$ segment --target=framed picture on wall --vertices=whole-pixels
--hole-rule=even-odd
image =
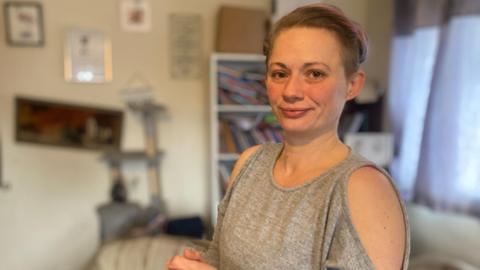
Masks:
[[[145,0],[122,0],[120,3],[120,12],[121,26],[124,31],[133,32],[150,32],[151,28],[151,11],[149,3]]]
[[[102,31],[83,29],[72,29],[66,34],[64,58],[64,73],[66,81],[78,83],[99,83],[110,82],[112,79],[112,63],[111,42]]]
[[[119,150],[122,131],[123,115],[122,111],[100,108],[89,107],[71,104],[53,102],[21,97],[16,97],[16,141],[79,148],[99,150]]]
[[[8,44],[12,46],[43,46],[44,42],[42,7],[40,3],[36,2],[16,2],[8,1],[3,4],[4,13],[6,38]]]

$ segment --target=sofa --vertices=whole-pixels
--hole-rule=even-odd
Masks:
[[[480,270],[480,219],[457,214],[437,212],[424,206],[408,203],[407,208],[410,223],[411,235],[411,256],[409,270]],[[189,239],[164,235],[159,235],[154,237],[145,237],[113,241],[102,246],[88,270],[125,270],[129,269],[146,270],[152,270],[165,269],[164,265],[170,257],[181,252],[185,248],[193,244]],[[205,246],[205,242],[198,242],[194,244]]]

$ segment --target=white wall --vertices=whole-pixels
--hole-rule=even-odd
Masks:
[[[365,64],[365,68],[367,72],[368,77],[377,81],[381,87],[388,91],[389,70],[390,60],[390,48],[393,35],[393,15],[394,8],[392,0],[368,0],[367,15],[365,19],[365,26],[368,32],[369,40],[369,56]]]
[[[160,146],[166,153],[162,166],[165,195],[171,213],[176,216],[195,214],[205,216],[208,210],[208,86],[208,56],[212,49],[214,38],[216,12],[219,5],[225,3],[268,9],[269,0],[151,0],[153,19],[153,28],[150,34],[139,34],[122,32],[119,25],[117,0],[96,1],[92,0],[75,1],[43,0],[46,45],[41,48],[26,48],[8,47],[4,39],[3,12],[0,17],[0,115],[3,149],[4,177],[11,185],[10,190],[0,190],[0,268],[12,270],[47,270],[81,269],[91,257],[97,247],[98,231],[95,207],[108,199],[109,174],[106,166],[99,159],[100,154],[96,152],[20,143],[14,141],[14,97],[18,95],[103,107],[124,108],[118,93],[133,74],[139,71],[154,87],[156,100],[168,107],[169,113],[160,123]],[[114,79],[111,83],[96,85],[67,84],[63,79],[63,41],[65,30],[70,27],[84,27],[102,30],[112,39]],[[176,81],[169,79],[168,66],[168,15],[173,12],[201,14],[203,21],[203,61],[204,73],[201,80],[190,80]],[[136,118],[128,114],[123,147],[128,148],[140,148],[143,144],[142,131]],[[145,187],[140,184],[134,192],[136,198],[145,199]]]
[[[368,9],[368,0],[354,0],[356,1],[348,0],[325,0],[322,2],[329,4],[334,5],[340,8],[347,16],[363,26],[366,26],[367,12],[368,12],[367,7]]]

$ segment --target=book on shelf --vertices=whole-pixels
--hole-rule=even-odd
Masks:
[[[264,72],[261,70],[256,69],[256,70],[247,69],[245,70],[241,70],[238,68],[233,68],[226,65],[220,64],[217,67],[217,73],[227,75],[236,78],[243,79],[247,79],[253,81],[263,81],[265,77]]]
[[[233,123],[234,122],[229,122],[231,131],[232,133],[237,146],[238,152],[239,153],[243,152],[244,151],[251,146],[248,141],[246,137],[240,128]]]
[[[220,153],[240,153],[253,145],[262,144],[268,141],[277,142],[283,141],[283,137],[280,128],[278,127],[278,123],[268,123],[263,120],[258,123],[256,119],[252,119],[250,124],[246,123],[246,120],[244,116],[227,116],[219,119],[220,130],[219,134],[220,138]],[[264,119],[269,116],[262,118]]]
[[[256,142],[259,142],[259,144],[262,144],[268,141],[268,140],[265,136],[260,130],[256,129],[252,129],[251,132],[251,134]]]
[[[219,96],[218,94],[218,102],[221,104],[257,105],[264,105],[268,104],[268,99],[266,93],[266,88],[264,82],[264,75],[260,72],[244,71],[226,66],[220,64],[218,67],[217,79]]]
[[[230,161],[226,162],[223,162],[219,163],[218,169],[221,191],[221,195],[222,197],[225,193],[228,186],[228,182],[230,178],[231,173],[235,164],[235,161]]]
[[[274,135],[273,131],[270,129],[262,129],[262,131],[264,135],[267,139],[269,141],[276,141],[276,137]]]
[[[225,76],[219,75],[218,80],[218,84],[220,89],[224,89],[224,90],[233,92],[241,94],[246,96],[255,97],[259,94],[259,91],[257,91],[257,86],[255,86],[249,82],[247,81],[238,80],[230,78]]]
[[[219,104],[229,104],[250,105],[264,105],[261,98],[260,100],[259,98],[253,96],[245,95],[241,93],[237,92],[229,92],[224,89],[219,89],[219,93],[221,93],[224,95],[223,99],[228,102],[226,103],[222,102]]]
[[[248,144],[247,149],[250,146],[257,145],[255,144],[261,143],[256,141],[252,134],[252,130],[248,131],[243,131],[242,133],[245,137],[248,142]]]
[[[228,93],[221,89],[219,89],[218,94],[218,104],[229,105],[237,104],[230,98],[230,97]]]
[[[238,151],[232,132],[227,121],[221,121],[220,124],[220,136],[221,140],[220,147],[220,151],[223,153],[237,153]]]
[[[218,74],[222,74],[229,75],[233,77],[240,78],[242,77],[242,71],[238,69],[227,66],[226,65],[218,64],[217,66],[217,70]]]
[[[223,194],[227,191],[226,190],[230,176],[231,171],[227,168],[226,164],[221,163],[218,168],[219,170],[219,176],[221,189],[221,193]]]
[[[264,73],[256,72],[250,72],[246,71],[248,72],[244,72],[244,78],[251,80],[258,81],[259,81],[263,82],[265,79],[265,75]]]

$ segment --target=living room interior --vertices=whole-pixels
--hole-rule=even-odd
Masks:
[[[89,269],[165,269],[161,261],[177,253],[190,236],[159,238],[156,250],[145,251],[145,242],[130,245],[129,255],[103,241],[100,208],[110,201],[114,180],[120,177],[129,201],[143,208],[152,207],[173,222],[190,222],[202,228],[203,239],[208,239],[215,220],[216,206],[222,195],[219,182],[224,169],[221,154],[222,141],[218,138],[222,111],[217,105],[217,71],[223,62],[229,67],[245,61],[262,66],[262,42],[268,22],[299,5],[320,2],[336,5],[365,28],[369,35],[370,49],[368,61],[363,66],[368,78],[363,104],[368,104],[373,99],[376,105],[352,107],[354,112],[367,110],[367,114],[353,114],[346,131],[375,133],[378,137],[369,137],[365,142],[378,141],[388,170],[407,179],[398,186],[407,203],[412,239],[411,269],[480,269],[480,160],[477,154],[459,157],[468,172],[464,195],[451,196],[446,200],[455,206],[440,203],[425,195],[433,184],[429,182],[414,182],[416,176],[435,177],[442,174],[444,163],[439,163],[435,175],[419,169],[436,161],[430,155],[426,162],[421,142],[438,135],[438,146],[449,150],[455,139],[437,134],[433,125],[422,126],[434,105],[424,105],[423,112],[415,116],[411,97],[403,99],[400,92],[406,84],[401,81],[409,70],[430,65],[429,47],[437,54],[436,45],[425,42],[417,52],[417,57],[425,51],[425,61],[411,62],[403,61],[398,53],[406,48],[406,34],[398,39],[398,9],[408,10],[397,0],[325,0],[321,1],[219,0],[167,0],[163,1],[143,0],[70,1],[40,0],[31,1],[1,0],[0,25],[0,269],[16,270]],[[95,142],[76,138],[73,118],[54,116],[72,129],[67,143],[55,137],[33,136],[22,122],[39,105],[59,114],[76,111],[77,115],[102,115],[104,122],[82,121],[82,132],[95,131]],[[459,107],[471,107],[473,117],[460,117],[476,130],[459,129],[458,138],[470,138],[473,142],[479,134],[479,109],[463,102]],[[469,47],[457,47],[457,56],[480,61],[479,38],[471,34]],[[36,19],[36,24],[27,29],[31,36],[21,36],[22,26],[12,17],[23,8]],[[448,33],[463,23],[480,23],[480,7],[471,0],[466,21],[453,21]],[[441,30],[418,32],[409,28],[407,32],[416,38],[442,36]],[[408,0],[403,5],[411,7],[417,4],[425,11],[429,6],[428,0]],[[430,99],[448,112],[448,99],[445,95]],[[83,46],[94,46],[94,53],[86,56],[74,49]],[[457,69],[459,81],[468,81],[470,74],[468,69]],[[230,33],[239,24],[246,30],[240,35]],[[480,145],[471,143],[461,149],[480,150]],[[153,257],[149,265],[143,265],[146,251]],[[266,116],[268,108],[249,113]],[[411,78],[421,84],[434,78]],[[415,166],[415,176],[408,175],[411,166]],[[440,79],[435,86],[450,85]],[[403,127],[420,133],[404,133]],[[417,149],[416,154],[406,153],[407,149]],[[478,103],[480,95],[469,96]],[[370,125],[360,123],[353,128],[355,121],[364,121]],[[57,127],[44,128],[45,134]],[[437,77],[447,78],[445,71]],[[136,241],[132,237],[120,241]],[[20,106],[32,106],[23,111]],[[109,128],[102,131],[103,122]],[[124,264],[118,265],[120,255]],[[471,87],[463,82],[460,87]]]

